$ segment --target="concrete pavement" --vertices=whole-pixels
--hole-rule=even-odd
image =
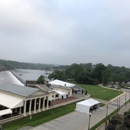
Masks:
[[[118,113],[119,114],[124,115],[124,112],[128,111],[130,108],[130,102],[125,105],[124,102],[125,104],[125,94],[122,98],[124,99],[121,101],[121,105],[123,105]],[[130,98],[130,92],[129,94],[130,90],[126,89],[123,89],[123,91],[127,92],[125,93],[127,96],[126,100],[129,100]],[[106,123],[102,124],[100,128],[96,129],[99,130],[105,130],[105,124]],[[124,101],[123,102],[123,100],[124,100]]]
[[[86,130],[88,129],[89,115],[75,111],[71,113],[61,117],[48,122],[40,125],[36,127],[31,129],[32,130],[53,130],[51,129],[56,130],[67,130],[65,129],[72,130]],[[107,110],[106,106],[104,107],[102,107],[98,110],[92,113],[91,117],[90,126],[91,127],[98,123],[101,120],[106,117],[106,108]],[[108,108],[108,114],[112,113],[113,111],[117,109],[117,105],[119,107],[119,103],[120,105],[120,106],[124,104],[125,102],[125,95],[121,95],[121,97],[119,97],[118,98],[118,103],[116,98],[114,101],[113,101],[109,103]],[[126,92],[126,102],[129,98],[129,94],[130,93]],[[119,98],[120,98],[120,104],[119,102]],[[104,130],[104,128],[102,129]]]
[[[31,130],[29,129],[34,128],[30,126],[26,126],[17,130]]]

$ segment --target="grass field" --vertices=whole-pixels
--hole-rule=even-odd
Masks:
[[[19,128],[26,126],[33,126],[33,127],[45,122],[46,122],[59,117],[71,112],[73,112],[76,107],[76,103],[72,103],[72,104],[67,105],[43,112],[33,115],[31,120],[30,121],[30,117],[27,117],[13,121],[3,125],[3,130],[17,130]],[[104,88],[94,85],[90,85],[76,84],[79,86],[85,89],[87,89],[88,93],[91,94],[91,97],[107,100],[109,100],[117,96],[122,93],[122,91],[118,91]],[[102,107],[105,104],[101,104]]]
[[[62,116],[69,113],[74,111],[76,107],[76,103],[74,103],[64,106],[60,107],[50,110],[46,111],[33,115],[32,114],[32,118],[31,121],[29,115],[28,117],[24,117],[24,118],[13,121],[3,125],[3,130],[18,130],[16,129],[21,128],[25,126],[33,126],[33,127],[41,124],[54,119]],[[106,104],[102,104],[101,102],[100,107],[101,107],[105,105]]]
[[[83,88],[88,91],[88,92],[91,96],[91,97],[105,100],[110,100],[119,95],[124,92],[121,92],[123,91],[109,89],[103,88],[96,85],[90,85],[80,84],[76,84],[79,86]]]
[[[3,130],[17,130],[19,128],[26,126],[34,126],[32,127],[39,125],[43,123],[51,120],[57,118],[66,114],[74,111],[76,107],[76,103],[74,103],[64,106],[60,107],[50,110],[46,111],[33,115],[32,114],[32,118],[31,121],[29,116],[27,117],[22,118],[8,123],[3,125]]]

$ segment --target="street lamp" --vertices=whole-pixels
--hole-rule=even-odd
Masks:
[[[105,125],[105,129],[107,126],[107,122],[108,110],[108,105],[107,103],[106,112],[106,118]]]
[[[118,108],[118,98],[117,100],[117,110]]]
[[[126,105],[126,94],[125,96],[125,107]]]
[[[120,96],[119,98],[119,109],[120,107]]]
[[[90,130],[90,125],[91,113],[89,113],[89,119],[88,130]]]
[[[108,105],[107,103],[106,112],[106,118],[107,120],[108,112]]]

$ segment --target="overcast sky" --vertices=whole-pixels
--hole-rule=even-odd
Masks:
[[[130,68],[130,0],[0,0],[0,59],[13,60],[22,62],[43,63],[69,65],[73,63],[102,63],[106,65],[111,64],[115,66],[125,66]]]

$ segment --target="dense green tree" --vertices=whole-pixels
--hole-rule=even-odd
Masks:
[[[111,77],[111,81],[113,81],[113,83],[117,82],[118,80],[118,75],[114,73],[112,73]]]
[[[111,71],[109,69],[105,69],[102,73],[102,75],[103,79],[102,77],[102,82],[106,87],[106,85],[111,79]]]
[[[82,63],[80,64],[78,65],[80,65],[85,69],[88,71],[91,71],[92,69],[92,63],[83,63],[85,64]]]
[[[37,83],[40,84],[44,84],[45,80],[44,76],[42,75],[37,79]]]
[[[123,82],[125,82],[125,84],[128,80],[125,73],[123,72],[121,73],[120,74],[120,83]]]
[[[92,77],[98,80],[99,83],[101,83],[103,79],[103,73],[102,72],[107,69],[103,64],[100,64],[96,65],[96,66],[93,71],[92,73]]]
[[[76,82],[77,80],[78,83],[87,84],[94,84],[94,82],[95,84],[94,79],[91,78],[89,73],[87,72],[83,72],[81,73],[77,76]]]
[[[129,82],[130,80],[130,71],[129,71],[128,72],[127,71],[125,75],[127,79]]]
[[[49,74],[48,78],[50,79],[55,78],[53,79],[66,80],[66,76],[65,71],[56,70],[51,74]]]
[[[67,78],[71,78],[75,80],[75,82],[78,76],[78,74],[79,74],[85,71],[85,69],[81,66],[77,64],[73,64],[69,66],[65,71],[67,75]]]

